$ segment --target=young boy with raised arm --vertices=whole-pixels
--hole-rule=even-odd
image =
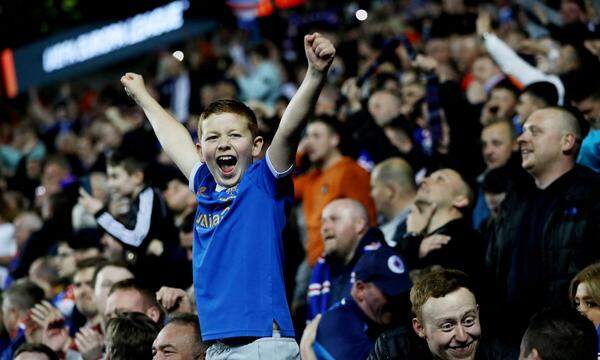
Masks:
[[[280,359],[299,358],[298,347],[293,338],[294,333],[285,295],[281,236],[293,198],[293,184],[290,176],[301,133],[313,109],[335,54],[333,44],[318,33],[304,36],[304,47],[309,67],[304,80],[285,112],[278,129],[264,159],[253,161],[261,149],[264,140],[258,135],[256,116],[247,106],[235,100],[220,100],[213,103],[202,113],[198,126],[199,142],[194,144],[188,131],[156,102],[147,91],[140,75],[128,73],[120,79],[126,91],[142,107],[163,147],[179,168],[189,179],[190,188],[196,195],[198,202],[194,230],[193,263],[194,287],[203,340],[212,344],[207,353],[207,359],[224,359],[230,357]]]

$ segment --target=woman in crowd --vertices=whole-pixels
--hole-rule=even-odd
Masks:
[[[588,266],[578,273],[571,282],[569,295],[572,303],[578,311],[587,317],[591,321],[592,321],[597,330],[599,339],[600,341],[600,262],[598,262]],[[598,353],[600,356],[600,343],[598,349]]]

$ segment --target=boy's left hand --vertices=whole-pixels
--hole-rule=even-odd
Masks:
[[[336,50],[332,43],[327,39],[318,33],[312,33],[314,34],[304,36],[304,44],[306,56],[310,67],[320,72],[327,71],[334,59]]]

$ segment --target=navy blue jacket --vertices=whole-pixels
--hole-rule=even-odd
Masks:
[[[324,314],[319,324],[317,335],[313,348],[318,359],[323,360],[338,359],[340,360],[345,359],[364,360],[368,357],[373,348],[375,339],[378,334],[371,334],[370,327],[373,325],[351,297],[347,297],[342,299],[339,303],[335,304],[328,312]]]

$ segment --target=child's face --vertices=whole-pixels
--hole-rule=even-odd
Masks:
[[[138,175],[134,174],[128,174],[123,166],[107,166],[108,186],[111,193],[123,196],[130,197],[138,186],[141,185],[141,182]]]
[[[201,157],[208,167],[216,182],[220,185],[226,187],[231,187],[237,184],[248,167],[253,162],[253,157],[258,156],[262,147],[263,141],[261,137],[253,138],[248,126],[247,120],[239,115],[232,113],[222,113],[211,115],[201,122],[202,130],[202,137],[198,145]]]

